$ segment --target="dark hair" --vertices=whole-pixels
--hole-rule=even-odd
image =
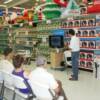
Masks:
[[[24,58],[20,55],[15,55],[17,56],[14,56],[13,60],[13,64],[15,68],[20,68],[23,62],[24,62]]]
[[[9,48],[5,48],[3,54],[5,55],[3,56],[8,56],[12,51],[13,53],[13,49],[8,47]]]
[[[75,31],[73,29],[69,29],[69,34],[74,35],[75,35]]]

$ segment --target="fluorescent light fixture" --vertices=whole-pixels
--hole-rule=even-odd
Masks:
[[[3,3],[6,4],[14,0],[8,0]]]
[[[8,7],[5,5],[0,5],[0,7]]]
[[[22,9],[22,10],[26,8],[18,7],[12,7],[15,9]]]

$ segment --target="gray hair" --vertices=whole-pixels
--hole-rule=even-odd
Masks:
[[[36,65],[39,66],[44,65],[46,61],[46,58],[43,56],[38,56],[36,60]]]

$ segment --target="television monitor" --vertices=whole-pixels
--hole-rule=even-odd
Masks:
[[[52,48],[63,48],[64,46],[64,37],[60,35],[53,35],[49,36],[49,46]]]

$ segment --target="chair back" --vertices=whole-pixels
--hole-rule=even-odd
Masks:
[[[18,76],[14,75],[13,76],[14,84],[15,88],[18,88],[23,89],[27,88],[26,83],[25,85],[24,79]]]
[[[36,96],[39,100],[53,100],[53,97],[50,91],[49,92],[49,87],[47,85],[43,85],[40,83],[36,83],[38,82],[31,83],[30,79],[28,82],[30,85],[32,89],[32,90]]]
[[[6,86],[8,88],[13,88],[13,79],[12,74],[8,73],[4,71],[2,73],[4,82],[4,86]]]
[[[30,88],[30,92],[26,94],[23,93],[18,90],[21,89],[26,89],[28,85],[28,83],[24,81],[25,80],[21,77],[14,75],[13,76],[14,82],[14,86],[16,91],[15,92],[19,95],[24,98],[28,98],[26,99],[29,100],[33,98],[34,98],[34,100],[35,100],[35,95],[34,94],[31,89],[31,87],[28,88]]]

